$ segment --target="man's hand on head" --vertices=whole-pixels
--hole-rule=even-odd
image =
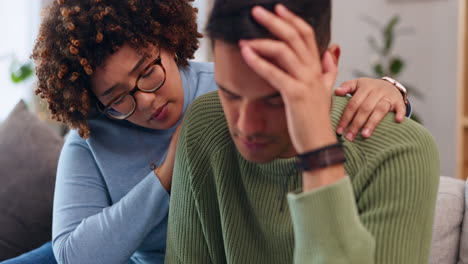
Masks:
[[[316,42],[314,31],[310,25],[280,4],[275,7],[276,13],[272,13],[261,7],[253,7],[252,14],[256,21],[272,33],[277,39],[264,39],[244,40],[240,41],[241,52],[246,63],[260,76],[268,81],[270,85],[281,93],[285,106],[285,111],[291,140],[297,152],[302,153],[336,142],[335,134],[332,129],[331,121],[329,117],[332,89],[337,73],[337,67],[330,53],[326,51],[321,58]]]
[[[283,98],[289,134],[293,146],[299,155],[337,142],[330,118],[330,114],[332,90],[337,74],[337,64],[332,54],[326,50],[321,58],[313,28],[303,20],[279,4],[275,6],[275,13],[272,13],[261,7],[253,7],[252,14],[255,20],[269,31],[277,39],[265,39],[243,40],[239,43],[242,55],[247,64],[261,77],[268,81],[273,88],[277,89]],[[344,166],[340,164],[327,168],[303,173],[303,190],[307,191],[336,182],[344,177]]]

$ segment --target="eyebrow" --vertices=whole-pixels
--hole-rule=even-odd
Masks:
[[[119,84],[116,84],[114,85],[108,89],[103,93],[98,97],[104,97],[109,95],[112,94],[115,89]]]
[[[133,68],[129,73],[129,75],[133,74],[139,67],[140,69],[140,67],[146,59],[146,56],[142,56],[138,62],[137,62]]]
[[[137,69],[141,67],[141,66],[144,62],[146,60],[146,56],[142,56],[139,60],[134,66],[130,72],[127,74],[129,75],[133,74]],[[112,94],[112,93],[119,84],[115,84],[108,89],[99,96],[100,97],[108,96],[108,95]]]
[[[238,95],[222,86],[219,83],[218,85],[219,89],[228,94],[232,96],[239,97],[241,96],[239,95]],[[270,95],[268,95],[261,97],[262,100],[266,100],[276,98],[281,96],[282,95],[278,92],[277,92]]]

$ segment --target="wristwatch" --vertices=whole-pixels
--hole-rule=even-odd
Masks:
[[[390,82],[392,84],[399,90],[403,97],[403,99],[406,105],[408,105],[407,93],[407,89],[400,83],[394,79],[386,76],[381,79]]]

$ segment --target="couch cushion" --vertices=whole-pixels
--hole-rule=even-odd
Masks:
[[[63,140],[60,136],[28,111],[26,105],[21,101],[16,106],[5,122],[0,125],[0,260],[10,258],[40,246],[51,239],[52,206],[56,167]]]
[[[434,222],[432,246],[430,260],[430,264],[457,264],[460,238],[461,227],[463,219],[465,202],[464,193],[464,181],[458,179],[446,177],[441,177],[439,187],[436,205],[435,221]]]

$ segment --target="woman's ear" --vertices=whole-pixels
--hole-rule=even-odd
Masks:
[[[328,50],[332,56],[334,62],[338,67],[340,57],[341,55],[341,49],[339,45],[337,44],[333,44],[329,46]]]

